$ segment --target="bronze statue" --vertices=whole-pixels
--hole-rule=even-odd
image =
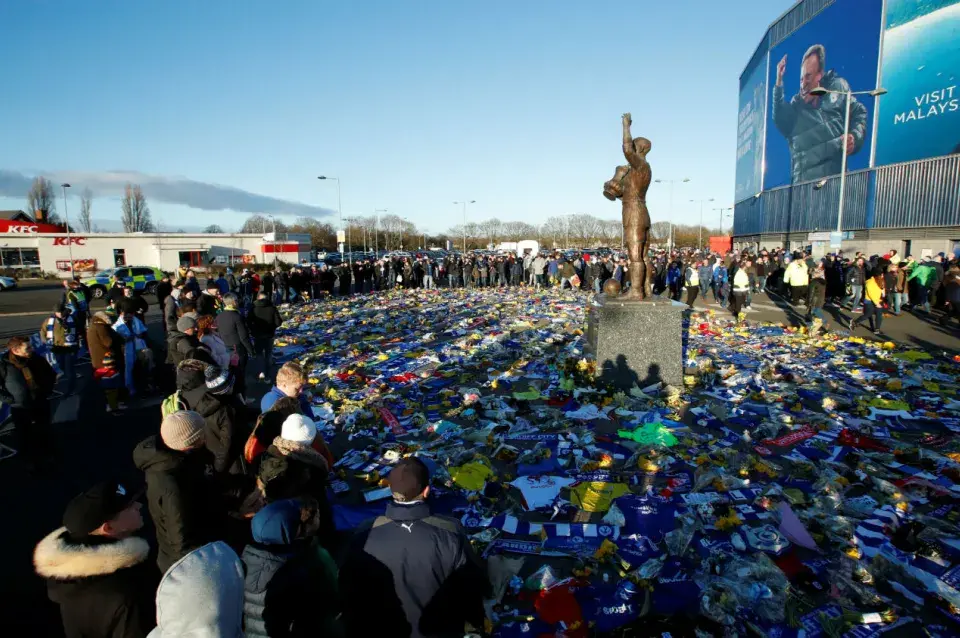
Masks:
[[[624,241],[628,250],[631,287],[623,297],[625,299],[647,299],[647,269],[645,260],[651,223],[645,199],[651,180],[651,168],[645,157],[651,146],[651,141],[642,137],[632,138],[630,129],[632,122],[630,112],[622,115],[623,135],[623,151],[629,165],[617,167],[614,177],[604,184],[604,196],[612,201],[622,199],[622,218],[624,233]]]

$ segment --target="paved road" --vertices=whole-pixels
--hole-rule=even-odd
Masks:
[[[63,292],[62,283],[36,280],[20,281],[20,287],[0,293],[0,347],[12,336],[29,334],[39,330],[40,325],[60,300]],[[148,320],[154,316],[159,317],[160,310],[153,295],[144,296],[149,305]],[[91,307],[94,312],[104,308],[106,304],[101,300],[91,300]]]
[[[886,313],[881,329],[883,337],[874,337],[865,322],[855,330],[854,335],[868,339],[889,340],[925,350],[943,350],[960,353],[960,332],[955,321],[948,327],[939,326],[938,320],[940,313],[936,311],[931,317],[922,312],[914,313],[905,310],[898,318]],[[804,324],[807,311],[805,306],[793,307],[788,300],[773,293],[763,293],[752,297],[752,310],[746,313],[746,321],[774,322],[795,326]],[[826,324],[828,330],[846,332],[850,318],[862,316],[845,308],[827,307],[823,311],[827,319]],[[729,310],[721,308],[708,292],[706,303],[699,296],[694,305],[695,309],[710,309],[722,317],[732,316]]]

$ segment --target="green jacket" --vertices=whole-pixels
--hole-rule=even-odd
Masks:
[[[909,275],[908,280],[918,279],[921,285],[928,286],[932,280],[936,278],[936,272],[933,266],[927,263],[923,263],[913,268],[912,273]]]

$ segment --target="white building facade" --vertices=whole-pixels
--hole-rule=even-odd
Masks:
[[[9,227],[0,236],[0,270],[8,271],[56,273],[63,277],[70,276],[72,258],[74,271],[79,274],[93,273],[118,266],[153,266],[172,273],[182,266],[201,270],[231,265],[284,263],[293,265],[310,259],[311,247],[309,234],[210,234],[164,233],[63,233],[38,232],[38,226],[23,223],[22,227]]]

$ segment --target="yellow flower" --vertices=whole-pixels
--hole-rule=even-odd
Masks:
[[[743,524],[743,521],[735,514],[730,514],[727,516],[718,518],[714,525],[719,531],[729,531]]]

